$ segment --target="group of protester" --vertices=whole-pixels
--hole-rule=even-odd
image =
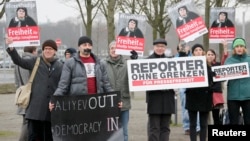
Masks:
[[[65,60],[61,60],[56,56],[57,48],[55,41],[51,40],[44,41],[42,45],[42,52],[37,55],[37,47],[33,46],[24,47],[24,53],[21,58],[14,47],[8,47],[7,51],[16,65],[15,69],[16,87],[26,84],[38,56],[41,60],[32,85],[32,94],[30,103],[27,109],[23,109],[19,107],[17,113],[23,116],[23,123],[21,135],[19,141],[53,141],[51,129],[51,111],[54,107],[54,103],[50,102],[53,95],[80,95],[95,94],[116,91],[121,91],[121,101],[118,105],[121,110],[121,121],[123,129],[123,135],[124,141],[128,141],[128,133],[129,111],[131,107],[130,93],[128,84],[127,59],[122,55],[115,54],[116,42],[112,41],[109,45],[109,54],[105,59],[101,60],[92,52],[93,44],[92,40],[86,36],[81,36],[78,41],[78,49],[72,48],[65,49]],[[212,95],[214,91],[222,94],[222,82],[213,82],[212,78],[214,74],[210,67],[226,64],[233,64],[245,62],[250,63],[250,56],[247,55],[246,43],[243,38],[236,38],[232,44],[232,55],[228,58],[227,42],[223,42],[224,53],[221,62],[217,62],[217,53],[212,49],[205,51],[202,44],[196,44],[191,47],[183,47],[180,43],[177,47],[178,52],[176,57],[206,56],[207,60],[208,83],[208,87],[186,88],[180,89],[182,111],[183,125],[186,134],[190,136],[190,141],[196,141],[198,133],[201,141],[206,141],[209,112],[212,111],[214,124],[218,125],[222,124],[220,120],[219,113],[224,104],[213,105]],[[171,89],[159,90],[150,90],[146,91],[146,98],[148,118],[148,141],[169,141],[171,116],[175,111],[175,91]],[[239,112],[241,107],[245,126],[250,124],[250,87],[248,86],[250,78],[244,78],[240,79],[228,80],[227,93],[227,102],[230,124],[234,125],[238,124]],[[19,7],[16,11],[17,16],[10,20],[9,27],[19,27],[36,26],[36,22],[29,16],[25,7]],[[135,19],[130,19],[127,26],[120,31],[119,36],[124,36],[136,38],[143,38],[143,34],[138,27],[138,21]],[[168,58],[165,53],[167,46],[167,41],[161,38],[153,41],[153,53],[145,59]],[[178,7],[178,12],[179,16],[176,20],[176,27],[179,27],[198,17],[196,13],[188,10],[186,6]],[[234,26],[228,17],[227,12],[220,12],[217,19],[213,22],[211,27],[230,27]],[[138,59],[136,51],[131,51],[131,59]],[[5,41],[9,44],[13,41],[9,38]]]
[[[79,38],[78,43],[78,51],[72,47],[65,50],[65,56],[66,60],[62,61],[56,57],[57,46],[54,40],[47,40],[43,42],[41,55],[30,55],[30,57],[20,57],[15,48],[13,47],[8,47],[7,51],[18,68],[26,69],[27,76],[25,76],[21,72],[17,78],[29,78],[29,72],[33,69],[36,59],[40,56],[41,61],[34,79],[32,87],[32,94],[29,106],[25,109],[17,108],[22,110],[22,114],[24,118],[23,126],[20,140],[25,141],[27,140],[32,141],[42,140],[51,141],[53,140],[51,131],[50,112],[51,112],[53,103],[49,103],[52,95],[63,95],[67,94],[72,95],[83,95],[117,91],[121,91],[121,101],[118,105],[121,110],[121,119],[124,135],[124,140],[128,141],[128,132],[127,130],[129,118],[129,110],[131,107],[129,90],[128,89],[128,82],[126,68],[126,60],[120,55],[115,55],[115,42],[111,43],[109,49],[109,56],[104,60],[99,59],[98,57],[91,52],[93,43],[89,37],[85,36]],[[24,51],[26,52],[27,48],[32,48],[32,52],[36,52],[36,47],[24,47]],[[6,39],[7,44],[12,43],[12,39],[10,38]],[[16,86],[17,87],[26,83],[24,82]]]
[[[209,112],[212,111],[212,120],[214,125],[223,125],[220,115],[224,106],[223,102],[217,105],[213,105],[213,96],[212,98],[214,92],[218,93],[223,94],[222,86],[224,82],[213,82],[212,77],[214,76],[214,72],[211,71],[211,67],[215,66],[233,64],[245,62],[250,63],[250,57],[247,53],[246,43],[243,38],[235,38],[232,43],[232,53],[230,57],[228,52],[227,41],[222,41],[224,51],[220,62],[217,61],[217,56],[216,52],[212,48],[205,51],[203,45],[199,44],[192,45],[191,52],[188,46],[184,48],[179,44],[177,48],[178,52],[177,57],[188,56],[206,56],[207,61],[207,65],[209,85],[208,87],[191,88],[183,89],[179,89],[181,100],[182,111],[183,129],[185,130],[185,134],[189,135],[191,141],[197,141],[197,132],[199,135],[200,141],[206,141],[208,120],[209,116]],[[241,109],[243,114],[243,119],[244,125],[250,125],[250,113],[249,115],[250,105],[249,94],[246,94],[249,88],[247,83],[250,81],[250,78],[244,78],[240,79],[227,80],[227,105],[229,120],[229,124],[234,125],[239,125],[239,114]]]
[[[88,36],[79,37],[78,44],[78,49],[70,48],[65,51],[65,57],[70,56],[63,62],[56,57],[57,45],[53,40],[47,40],[42,43],[42,53],[36,56],[36,47],[24,47],[24,56],[21,58],[14,47],[8,47],[7,50],[13,61],[17,66],[16,72],[19,84],[17,84],[17,87],[26,83],[29,76],[29,72],[33,69],[37,58],[40,57],[41,59],[32,87],[32,95],[28,109],[20,109],[24,119],[21,140],[35,141],[40,140],[53,141],[52,137],[50,117],[50,113],[54,106],[50,101],[51,95],[81,95],[92,94],[115,91],[121,91],[121,101],[118,105],[121,110],[121,117],[124,136],[124,141],[128,141],[128,133],[129,111],[131,108],[130,94],[128,86],[127,61],[123,55],[115,54],[115,40],[109,44],[109,54],[106,59],[101,60],[92,52],[93,44],[92,40]],[[187,127],[191,141],[196,141],[197,135],[197,131],[199,131],[200,141],[206,141],[209,111],[213,111],[213,116],[214,124],[221,124],[218,115],[219,109],[224,105],[213,105],[212,100],[212,96],[213,92],[222,92],[221,82],[213,82],[212,78],[214,74],[210,67],[225,64],[232,64],[244,62],[250,63],[250,58],[247,54],[246,43],[244,39],[240,38],[236,38],[232,44],[233,54],[228,58],[227,43],[223,41],[224,53],[222,63],[216,62],[216,52],[210,48],[206,53],[202,44],[194,44],[191,49],[182,47],[178,45],[179,54],[176,56],[206,56],[207,60],[207,64],[208,80],[209,86],[205,87],[187,88],[183,90],[185,97],[182,102],[183,110],[187,110],[187,115],[191,124]],[[172,89],[167,89],[163,90],[150,90],[146,91],[146,96],[148,119],[148,141],[168,141],[170,134],[170,124],[171,116],[175,111],[175,91]],[[250,87],[247,86],[250,78],[228,80],[227,102],[229,114],[230,124],[238,124],[238,114],[241,107],[243,114],[245,126],[250,124],[250,103],[248,91],[250,91]],[[164,39],[158,39],[153,42],[153,53],[147,59],[167,58],[165,54],[168,42]],[[138,57],[135,51],[132,51],[131,59],[137,59]],[[5,41],[9,44],[13,41],[9,38]],[[88,66],[88,73],[85,71]],[[25,56],[29,53],[29,57]],[[26,71],[24,76],[24,68]],[[197,119],[199,124],[197,127]]]

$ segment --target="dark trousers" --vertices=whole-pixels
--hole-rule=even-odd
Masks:
[[[212,112],[213,119],[214,123],[214,125],[221,125],[222,123],[220,119],[220,109],[213,109]]]
[[[53,141],[51,129],[51,123],[49,121],[45,121],[33,120],[28,119],[28,125],[29,137],[29,141]]]
[[[28,121],[29,120],[25,119],[25,115],[22,116],[23,120],[21,131],[20,138],[19,136],[19,141],[27,141],[28,139]]]
[[[229,115],[230,124],[235,125],[239,124],[239,120],[240,108],[241,106],[242,110],[244,123],[244,125],[250,125],[250,100],[239,101],[237,100],[228,100],[227,103]]]
[[[149,114],[149,122],[148,127],[149,125],[148,137],[148,141],[169,141],[170,131],[170,126],[171,114]]]
[[[206,141],[207,131],[208,122],[208,118],[209,112],[199,112],[200,120],[200,141]],[[190,122],[190,141],[196,141],[197,139],[197,134],[196,130],[197,118],[198,111],[188,111]]]

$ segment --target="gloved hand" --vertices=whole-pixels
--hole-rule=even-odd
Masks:
[[[131,55],[130,58],[134,60],[134,59],[138,59],[138,54],[135,50],[131,50],[133,51],[130,51]]]

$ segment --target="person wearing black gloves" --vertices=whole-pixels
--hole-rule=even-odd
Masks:
[[[181,103],[182,117],[182,126],[184,130],[184,134],[187,135],[191,134],[190,133],[190,127],[189,129],[190,123],[187,109],[185,107],[186,99],[186,95],[185,90],[186,92],[186,88],[180,88],[179,90],[178,88]],[[184,41],[180,41],[180,42],[177,47],[177,51],[178,53],[174,56],[177,57],[185,57],[192,56],[192,54],[190,50],[190,48]],[[196,130],[198,134],[200,130],[199,117],[198,115],[197,118],[198,116],[197,121],[197,123]]]
[[[131,50],[133,51],[130,51],[131,54],[130,58],[133,60],[138,59],[138,54],[135,50]]]
[[[177,51],[178,53],[174,56],[177,57],[183,57],[192,56],[192,54],[190,50],[190,47],[184,42],[180,42],[177,47]]]

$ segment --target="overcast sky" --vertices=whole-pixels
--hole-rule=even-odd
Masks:
[[[71,7],[66,5],[63,3],[61,2],[64,0],[36,0],[37,8],[37,12],[38,22],[40,23],[44,23],[48,21],[48,20],[51,22],[56,22],[61,20],[66,19],[70,17],[76,18],[79,13],[79,12]],[[250,15],[249,14],[250,12],[250,8],[246,8],[247,6],[243,7],[241,7],[236,9],[236,21],[242,22],[242,12],[245,11],[246,11],[246,15]],[[249,21],[249,17],[247,16],[246,17],[246,21]],[[31,1],[29,0],[23,0],[26,1]],[[15,1],[19,1],[21,0],[17,0]],[[4,20],[5,18],[1,19]],[[15,0],[11,0],[13,1]]]
[[[57,0],[36,0],[37,7],[38,19],[39,23],[43,23],[48,21],[46,20],[51,20],[49,21],[54,22],[65,19],[69,17],[78,17],[75,15],[78,15],[76,10],[71,7],[68,6],[62,3]]]
[[[37,12],[37,16],[39,24],[40,23],[44,23],[48,21],[55,22],[65,19],[69,17],[77,17],[78,13],[77,10],[73,9],[73,8],[68,6],[61,2],[59,2],[63,0],[36,0]],[[0,20],[5,20],[5,16]],[[33,1],[31,0],[23,0],[26,1]],[[16,0],[16,2],[20,1],[21,0]],[[14,0],[12,1],[15,2]]]

